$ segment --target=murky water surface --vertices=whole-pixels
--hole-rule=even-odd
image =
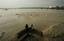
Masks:
[[[64,21],[64,10],[53,10],[47,9],[49,10],[45,9],[10,9],[8,10],[0,9],[0,32],[5,32],[4,36],[0,39],[1,41],[5,41],[3,40],[8,41],[12,39],[12,37],[15,37],[16,33],[19,32],[19,31],[24,29],[25,24],[29,24],[30,27],[30,24],[34,24],[34,28],[35,28],[42,31],[48,28],[49,28],[49,26],[59,23],[63,23]]]

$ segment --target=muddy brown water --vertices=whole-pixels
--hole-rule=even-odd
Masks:
[[[10,9],[8,10],[0,9],[0,32],[5,32],[5,34],[0,40],[1,41],[11,41],[12,38],[15,37],[17,32],[19,32],[19,31],[24,29],[25,24],[29,24],[29,26],[32,24],[34,24],[34,28],[38,29],[38,30],[42,31],[48,28],[49,28],[49,26],[59,23],[63,23],[64,21],[64,10],[53,10],[47,9],[49,10],[45,9]]]

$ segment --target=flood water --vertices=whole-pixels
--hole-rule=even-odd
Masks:
[[[19,31],[24,29],[25,24],[29,24],[29,26],[32,24],[34,24],[34,28],[39,29],[37,30],[43,31],[48,28],[49,28],[49,26],[59,23],[64,23],[64,10],[58,10],[44,9],[7,9],[9,10],[0,9],[0,32],[5,32],[4,36],[0,39],[0,41],[11,41],[12,38],[15,37],[16,33],[19,32]]]

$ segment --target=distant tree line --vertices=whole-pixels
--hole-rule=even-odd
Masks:
[[[55,9],[60,10],[64,10],[64,6],[58,6],[49,8],[47,9]]]

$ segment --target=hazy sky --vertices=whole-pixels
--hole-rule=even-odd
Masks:
[[[5,8],[3,7],[8,8],[6,7],[11,8],[24,7],[39,7],[52,5],[53,6],[58,5],[62,6],[60,5],[64,5],[64,0],[0,0],[0,8]]]

